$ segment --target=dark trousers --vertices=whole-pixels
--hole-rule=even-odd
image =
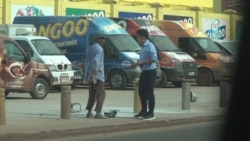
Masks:
[[[95,110],[97,113],[101,113],[103,105],[106,95],[104,83],[98,79],[97,84],[91,83],[89,85],[89,96],[86,108],[86,110],[91,111],[93,107],[95,104],[96,102]]]
[[[155,103],[154,86],[157,73],[156,70],[145,70],[147,71],[142,71],[140,76],[139,83],[139,93],[141,104],[141,108],[142,106],[141,112],[145,113],[148,112],[150,114],[154,114]],[[150,111],[147,111],[147,107],[148,109]]]

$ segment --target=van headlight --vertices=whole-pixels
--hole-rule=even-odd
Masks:
[[[49,70],[52,71],[57,71],[57,69],[55,65],[48,65]]]
[[[71,71],[72,69],[72,64],[68,64],[68,69],[67,70]]]

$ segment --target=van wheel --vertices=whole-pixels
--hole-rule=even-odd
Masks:
[[[122,71],[116,70],[114,71],[112,71],[109,75],[108,80],[109,86],[110,84],[111,89],[117,89],[117,90],[121,89],[125,89],[127,85],[127,81],[125,75]]]
[[[160,88],[164,88],[167,83],[167,76],[165,72],[163,71],[162,70],[161,77],[161,78],[156,79],[155,83],[155,87]]]
[[[41,78],[37,78],[35,81],[32,92],[30,94],[33,99],[43,99],[48,95],[49,87],[47,81]]]
[[[211,85],[213,82],[213,78],[211,72],[207,69],[201,68],[203,69],[199,69],[198,72],[198,76],[196,81],[199,86],[211,86]]]

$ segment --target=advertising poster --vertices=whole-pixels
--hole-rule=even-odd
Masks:
[[[163,18],[164,20],[168,20],[181,21],[188,23],[189,23],[193,24],[194,22],[193,21],[193,17],[183,16],[168,15],[164,15]]]
[[[229,27],[229,21],[225,20],[209,18],[202,18],[202,30],[206,35],[212,39],[228,39],[230,38],[226,36],[230,34],[226,32]]]
[[[118,17],[123,18],[129,18],[140,19],[153,20],[153,14],[147,13],[141,13],[127,12],[119,12],[118,15]]]
[[[23,5],[12,5],[11,18],[11,24],[13,21],[15,16],[46,16],[44,15],[49,16],[53,16],[54,14],[54,8],[49,6],[35,6],[29,5],[31,6]]]
[[[104,10],[100,10],[86,9],[80,9],[70,8],[66,8],[66,15],[77,16],[83,16],[98,17],[105,17],[105,12]]]

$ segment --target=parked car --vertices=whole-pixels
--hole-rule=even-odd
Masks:
[[[53,82],[53,80],[50,76],[49,68],[45,64],[38,62],[32,61],[29,53],[25,52],[23,48],[13,39],[7,36],[0,34],[0,87],[5,88],[5,96],[8,96],[10,92],[26,93],[30,93],[31,97],[34,99],[43,99],[48,95],[50,87]]]
[[[228,54],[234,56],[232,57],[237,58],[238,55],[239,41],[235,40],[213,40],[218,46]]]

